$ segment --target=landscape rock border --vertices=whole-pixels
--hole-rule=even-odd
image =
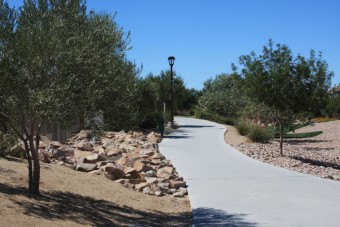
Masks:
[[[108,179],[117,182],[130,189],[151,195],[160,196],[184,197],[187,193],[187,185],[183,178],[179,175],[172,163],[159,151],[158,143],[162,140],[160,134],[153,132],[132,131],[126,132],[125,131],[115,132],[110,131],[104,132],[102,136],[95,138],[91,138],[91,131],[87,130],[82,130],[70,138],[67,143],[63,144],[56,141],[50,141],[46,136],[41,136],[39,148],[39,154],[40,160],[48,163],[57,164],[69,167],[75,170],[97,175],[102,175]]]

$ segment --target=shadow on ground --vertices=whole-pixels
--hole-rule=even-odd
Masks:
[[[215,126],[201,125],[180,125],[180,128],[211,128]]]
[[[167,136],[163,136],[163,138],[170,139],[186,139],[191,137],[189,136],[185,136],[183,135],[179,136],[175,136],[169,135]]]
[[[193,210],[193,225],[196,226],[224,226],[229,227],[233,226],[238,227],[242,226],[243,227],[254,227],[259,225],[256,223],[249,222],[244,219],[247,215],[245,214],[229,214],[221,210],[219,210],[211,208],[198,208]]]
[[[294,139],[286,138],[288,139],[284,139],[284,142],[288,144],[293,144],[293,145],[298,144],[311,143],[309,144],[318,143],[326,143],[329,141],[325,140],[319,140],[303,139]]]
[[[27,189],[22,187],[15,187],[5,184],[0,184],[0,193],[14,197],[9,197],[12,201],[14,203],[22,207],[25,215],[32,216],[49,220],[62,220],[75,222],[79,224],[98,226],[175,226],[191,226],[192,217],[190,213],[172,214],[162,213],[158,213],[147,211],[137,210],[133,208],[124,206],[123,207],[119,206],[112,202],[103,200],[97,200],[93,198],[80,195],[68,192],[55,191],[49,192],[45,192],[40,196],[32,196],[27,193]],[[24,200],[23,199],[19,200],[15,199],[14,195],[19,195],[29,198]]]
[[[295,155],[290,155],[289,157],[293,159],[301,161],[301,162],[316,166],[322,166],[326,168],[330,167],[336,169],[340,170],[340,164],[335,163],[322,160],[321,161],[310,158],[302,157]]]

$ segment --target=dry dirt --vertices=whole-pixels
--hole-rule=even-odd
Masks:
[[[226,143],[232,145],[236,145],[244,143],[251,143],[251,140],[245,136],[241,136],[238,131],[235,127],[230,125],[226,125],[227,130],[224,138]]]
[[[0,159],[0,227],[25,226],[32,226],[36,227],[41,226],[101,226],[191,226],[192,218],[190,204],[188,197],[182,198],[160,197],[152,196],[148,195],[128,189],[119,184],[109,180],[103,177],[75,171],[63,166],[41,163],[41,196],[30,196],[27,192],[27,164],[25,160],[12,160]]]

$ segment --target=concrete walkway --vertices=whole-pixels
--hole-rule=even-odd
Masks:
[[[193,220],[194,226],[301,226],[340,226],[340,183],[303,174],[275,167],[252,159],[240,153],[224,142],[225,126],[207,121],[188,118],[178,118],[174,119],[181,125],[179,129],[165,138],[160,145],[160,150],[166,157],[172,161],[177,170],[185,179],[189,186],[188,190],[193,212]]]

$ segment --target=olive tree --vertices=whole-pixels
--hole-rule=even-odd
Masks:
[[[240,63],[243,67],[242,71],[245,81],[246,91],[248,95],[258,101],[263,103],[271,108],[277,117],[280,128],[280,152],[283,156],[283,130],[286,121],[290,119],[292,114],[311,110],[326,95],[330,86],[331,80],[333,73],[328,71],[328,64],[322,57],[321,53],[316,58],[314,50],[310,50],[310,55],[308,59],[300,55],[293,57],[292,52],[288,46],[279,44],[274,45],[271,39],[267,46],[263,47],[262,53],[258,57],[253,51],[248,55],[240,56]]]
[[[215,114],[222,116],[229,117],[237,117],[246,103],[246,98],[239,86],[239,82],[241,78],[235,73],[231,74],[223,74],[217,75],[214,79],[210,79],[204,82],[204,86],[203,90],[202,95],[199,99],[199,108],[204,112]]]
[[[86,12],[85,0],[25,0],[23,7],[17,11],[8,8],[8,4],[1,2],[1,16],[0,27],[5,29],[0,30],[1,57],[0,62],[0,116],[17,134],[24,145],[28,161],[29,191],[34,194],[39,194],[40,168],[38,152],[40,137],[40,130],[46,120],[61,125],[65,125],[71,122],[77,117],[103,109],[103,103],[99,103],[111,91],[119,88],[123,84],[115,82],[124,80],[126,72],[132,73],[129,64],[125,59],[125,52],[128,48],[128,38],[124,34],[123,30],[117,27],[112,17],[106,16],[98,16],[91,12],[90,16]]]

